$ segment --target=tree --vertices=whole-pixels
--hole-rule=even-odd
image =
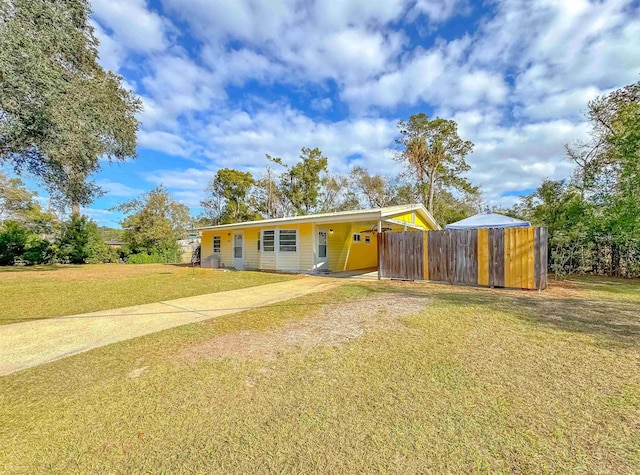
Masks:
[[[212,224],[227,224],[259,219],[261,217],[250,207],[249,197],[255,182],[251,173],[228,168],[223,168],[218,171],[207,187],[206,191],[207,197],[201,201],[201,205]]]
[[[356,194],[349,185],[349,180],[347,177],[337,173],[327,173],[322,179],[317,209],[318,212],[335,212],[351,210],[359,208],[359,201]]]
[[[408,121],[399,120],[398,125],[401,136],[396,142],[400,149],[397,153],[396,159],[405,163],[410,172],[414,174],[422,199],[429,211],[433,214],[434,210],[434,197],[437,189],[447,190],[451,189],[466,192],[474,192],[474,187],[461,175],[471,169],[464,158],[473,150],[473,143],[469,141],[463,141],[458,135],[456,121],[438,118],[432,120],[424,113],[410,116]]]
[[[291,166],[285,165],[280,157],[266,156],[269,160],[282,166],[286,169],[280,176],[279,185],[282,194],[291,206],[293,214],[298,215],[303,215],[313,213],[319,204],[319,198],[323,177],[323,173],[327,173],[327,158],[323,156],[321,151],[317,148],[312,149],[304,147],[301,149],[300,160],[297,164]]]
[[[164,186],[160,186],[134,199],[118,206],[113,209],[128,215],[122,220],[121,225],[124,230],[123,239],[133,253],[155,254],[171,258],[177,250],[177,240],[185,236],[186,232],[192,225],[192,220],[189,214],[189,208],[185,205],[173,200]]]
[[[27,189],[21,179],[17,178],[9,178],[0,171],[0,222],[7,221],[13,221],[28,229],[31,232],[42,234],[51,234],[57,226],[57,218],[52,212],[44,210],[36,200],[37,194]]]
[[[41,0],[0,0],[0,130],[0,161],[11,164],[17,172],[31,172],[43,182],[54,199],[63,206],[70,205],[73,213],[78,215],[81,205],[90,203],[100,192],[99,187],[88,178],[100,168],[99,157],[119,161],[135,156],[136,134],[139,125],[135,116],[141,109],[141,101],[123,87],[122,78],[103,69],[98,64],[97,41],[90,22],[90,6],[88,0]]]
[[[277,175],[271,167],[267,166],[262,176],[256,183],[253,193],[252,199],[255,210],[268,219],[284,217],[287,213],[287,206],[286,199],[280,189]]]
[[[350,175],[350,179],[353,186],[357,192],[362,198],[363,206],[369,208],[379,208],[400,203],[395,203],[397,195],[397,188],[390,178],[380,174],[372,175],[363,167],[358,167],[351,168]]]
[[[106,246],[100,236],[97,225],[86,217],[72,214],[69,221],[63,223],[61,233],[56,242],[57,249],[56,254],[57,259],[64,263],[80,264],[102,262],[96,257],[103,254]]]

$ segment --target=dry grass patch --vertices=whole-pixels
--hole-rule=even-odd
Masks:
[[[426,295],[397,299],[395,294],[389,292],[375,297],[360,298],[347,302],[325,304],[301,320],[287,323],[278,328],[262,332],[249,330],[222,335],[188,348],[181,353],[181,357],[188,362],[192,362],[207,358],[229,357],[273,359],[285,352],[295,349],[310,349],[322,345],[336,345],[362,336],[368,331],[383,328],[389,329],[397,325],[398,318],[425,310],[428,300]]]
[[[44,318],[56,317],[129,306],[242,288],[288,280],[297,276],[250,272],[225,272],[208,269],[194,269],[172,265],[153,264],[139,265],[98,264],[77,266],[40,266],[25,268],[0,268],[0,324],[5,324]]]

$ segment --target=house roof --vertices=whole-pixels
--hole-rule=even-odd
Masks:
[[[195,228],[200,231],[229,229],[245,227],[253,227],[284,224],[289,224],[329,222],[379,221],[392,221],[394,216],[398,216],[410,212],[415,212],[419,214],[421,219],[436,229],[442,229],[436,221],[423,205],[419,204],[412,204],[370,209],[335,212],[291,217],[260,220],[214,226]]]
[[[447,229],[465,229],[488,228],[528,227],[531,226],[530,222],[516,219],[496,213],[482,213],[467,218],[454,223],[449,224],[444,227]]]

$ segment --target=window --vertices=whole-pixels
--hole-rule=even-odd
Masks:
[[[275,252],[275,230],[264,230],[262,236],[262,251],[267,252]]]
[[[280,230],[279,235],[279,252],[297,252],[297,230]]]
[[[365,243],[369,244],[371,241],[371,237],[368,233],[366,236],[365,234]]]
[[[361,242],[361,234],[359,233],[354,233],[353,236],[353,242],[357,242],[357,243]]]
[[[220,253],[221,251],[221,237],[219,236],[214,236],[213,239],[213,253]]]

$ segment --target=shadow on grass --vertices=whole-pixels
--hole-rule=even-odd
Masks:
[[[62,266],[58,265],[45,265],[23,266],[0,266],[0,273],[16,273],[33,272],[52,271],[56,271],[83,267],[80,265],[69,265],[67,264]]]
[[[428,295],[433,303],[462,307],[470,305],[484,307],[489,312],[504,312],[533,324],[550,327],[560,330],[602,336],[621,343],[640,343],[640,303],[626,300],[559,297],[547,293],[515,292],[498,289],[485,289],[442,285],[442,288],[426,287],[412,289],[409,285],[400,286],[390,285],[378,288],[368,287],[371,292],[395,293],[400,296],[412,297]]]

